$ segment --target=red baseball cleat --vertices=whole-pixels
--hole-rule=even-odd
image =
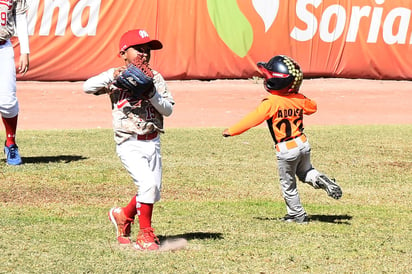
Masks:
[[[116,229],[116,234],[117,240],[119,244],[131,244],[130,236],[131,232],[131,224],[132,224],[134,220],[126,217],[121,207],[115,207],[111,209],[110,210],[108,214],[109,215],[109,219],[114,225]]]
[[[138,250],[147,251],[151,251],[160,249],[159,248],[160,242],[159,240],[154,233],[154,229],[150,227],[149,228],[141,229],[138,234],[136,242],[133,247]]]

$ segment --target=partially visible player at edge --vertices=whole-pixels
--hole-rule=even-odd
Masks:
[[[16,32],[20,45],[20,55],[18,67],[18,73],[25,75],[29,68],[29,42],[27,16],[28,5],[26,0],[15,0],[11,1],[2,1],[0,4],[0,78],[0,111],[5,128],[6,136],[4,150],[6,157],[6,163],[9,165],[19,165],[23,163],[15,140],[16,136],[19,107],[18,100],[16,94],[16,70],[13,46],[10,40]]]
[[[223,131],[223,137],[238,135],[266,121],[275,144],[281,190],[286,204],[287,214],[281,220],[286,222],[307,223],[309,218],[301,203],[297,188],[296,176],[303,182],[309,184],[316,189],[320,188],[326,191],[328,195],[335,199],[341,198],[342,194],[341,188],[332,180],[318,171],[312,166],[310,158],[311,148],[304,131],[303,122],[303,115],[311,115],[317,111],[317,103],[298,92],[304,77],[300,67],[291,57],[279,55],[272,58],[267,63],[261,62],[257,64],[264,78],[264,87],[270,94],[262,101],[258,107],[233,126]]]
[[[110,97],[112,105],[113,127],[117,153],[125,168],[129,173],[138,189],[137,195],[132,197],[128,205],[124,207],[114,207],[109,212],[109,218],[116,228],[118,244],[131,244],[131,226],[137,214],[140,228],[134,247],[139,250],[158,250],[160,242],[155,235],[152,226],[152,215],[154,204],[159,201],[162,182],[162,163],[160,147],[160,133],[164,132],[163,123],[163,116],[171,116],[173,109],[174,101],[163,77],[157,71],[153,71],[154,84],[156,91],[149,100],[141,100],[134,97],[130,91],[118,88],[112,84],[126,67],[121,67],[110,69],[85,81],[83,89],[86,93],[98,95],[107,93]],[[149,62],[151,50],[160,50],[163,46],[160,41],[150,39],[148,33],[142,29],[127,31],[120,39],[119,54],[127,66],[139,55],[143,55]]]

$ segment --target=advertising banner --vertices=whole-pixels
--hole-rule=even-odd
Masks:
[[[120,36],[127,30],[141,28],[146,29],[151,38],[159,39],[163,44],[163,49],[152,52],[152,66],[163,74],[166,79],[181,79],[248,78],[259,75],[256,62],[267,61],[274,55],[283,54],[290,56],[299,62],[306,77],[332,77],[386,79],[412,79],[412,58],[409,58],[412,42],[411,14],[412,10],[412,0],[353,0],[349,1],[331,0],[295,0],[291,1],[271,0],[155,0],[113,1],[91,0],[31,0],[28,14],[29,24],[31,68],[23,80],[63,80],[68,81],[83,80],[111,67],[124,64],[118,56]],[[14,38],[16,59],[19,54],[18,40]]]

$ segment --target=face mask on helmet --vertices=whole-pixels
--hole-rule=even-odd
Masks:
[[[297,93],[301,85],[303,78],[303,74],[298,64],[294,60],[286,56],[281,55],[273,57],[268,63],[260,62],[257,64],[259,68],[265,79],[264,84],[265,88],[268,92],[276,94],[280,94]]]

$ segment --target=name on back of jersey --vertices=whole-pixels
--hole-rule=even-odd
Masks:
[[[295,108],[288,108],[286,109],[279,109],[277,113],[277,118],[297,117],[299,117],[303,115],[303,109]]]

